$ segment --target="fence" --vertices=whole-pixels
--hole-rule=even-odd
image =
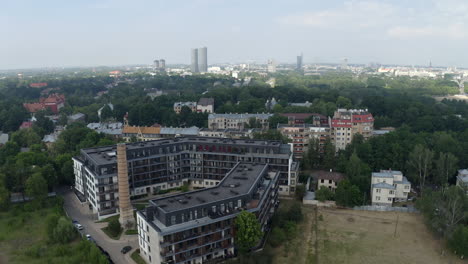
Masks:
[[[369,205],[367,206],[357,206],[352,209],[356,210],[375,211],[383,211],[381,212],[390,211],[400,212],[415,213],[419,213],[419,212],[416,208],[412,207],[401,207],[381,206],[373,205]]]

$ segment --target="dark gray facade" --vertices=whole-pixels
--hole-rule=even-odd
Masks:
[[[207,72],[208,70],[207,53],[207,47],[203,47],[198,49],[199,63],[199,71],[202,72]]]
[[[199,72],[198,61],[198,49],[192,49],[191,52],[191,72],[195,73]]]

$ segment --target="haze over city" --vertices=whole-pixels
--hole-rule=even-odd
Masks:
[[[148,1],[144,0],[128,1],[118,0],[96,1],[5,1],[0,10],[0,23],[5,26],[0,28],[0,32],[5,36],[0,43],[0,69],[141,64],[150,64],[154,58],[165,58],[168,64],[190,64],[190,48],[209,46],[209,63],[242,62],[250,61],[264,64],[270,57],[281,63],[294,63],[297,54],[304,53],[304,63],[339,63],[345,57],[352,63],[378,62],[384,64],[428,65],[431,60],[433,65],[465,67],[468,56],[464,50],[468,43],[468,3],[460,0],[406,1],[300,1],[218,1],[210,0],[188,1]]]

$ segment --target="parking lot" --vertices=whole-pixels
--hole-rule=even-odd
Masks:
[[[114,240],[109,237],[100,229],[107,226],[107,223],[96,223],[86,204],[81,204],[75,195],[71,190],[68,190],[63,193],[64,201],[64,208],[69,217],[83,226],[83,230],[79,230],[82,236],[90,235],[97,245],[109,254],[112,261],[117,264],[133,264],[134,262],[130,257],[131,253],[138,248],[138,235],[128,235],[122,234],[119,240]],[[122,248],[126,246],[131,246],[132,250],[125,254],[121,253]]]

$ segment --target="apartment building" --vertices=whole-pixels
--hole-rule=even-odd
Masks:
[[[299,160],[302,159],[303,155],[307,150],[311,139],[315,139],[318,140],[319,147],[319,151],[323,154],[323,149],[325,142],[329,137],[330,133],[330,128],[327,126],[318,126],[310,124],[298,124],[294,125],[284,124],[278,124],[277,128],[280,133],[290,139],[291,139],[292,143],[293,151],[295,159]]]
[[[239,162],[229,171],[224,179],[216,186],[186,193],[152,200],[147,208],[137,213],[140,254],[147,263],[210,263],[234,256],[235,243],[234,239],[235,229],[235,218],[241,211],[246,210],[255,214],[260,223],[263,232],[267,233],[267,223],[271,218],[278,204],[278,193],[280,172],[266,164],[260,164]]]
[[[249,162],[261,164],[269,164],[270,168],[280,172],[279,183],[279,194],[288,195],[294,192],[297,181],[297,174],[298,164],[294,162],[292,152],[289,145],[276,141],[229,139],[197,137],[180,137],[178,138],[132,143],[127,143],[127,155],[130,195],[135,196],[153,193],[157,191],[175,188],[187,183],[197,188],[215,187],[238,162]],[[118,194],[116,145],[82,149],[79,155],[73,158],[75,178],[75,187],[87,200],[92,211],[100,218],[113,215],[118,213]]]
[[[173,106],[174,112],[178,114],[179,114],[184,106],[188,107],[192,112],[196,112],[197,110],[197,102],[175,102]]]
[[[372,136],[373,129],[374,119],[371,113],[366,109],[338,109],[334,114],[334,115],[330,122],[331,132],[331,139],[337,151],[345,149],[347,145],[351,143],[352,139],[355,134],[360,134],[366,139]]]
[[[251,138],[253,137],[253,133],[262,131],[259,129],[245,129],[241,130],[233,129],[213,129],[201,128],[198,134],[199,136],[208,137],[230,138],[239,139],[244,138]]]
[[[323,115],[314,113],[281,113],[280,116],[283,116],[288,118],[288,123],[289,125],[293,125],[309,123],[316,126],[328,126],[328,121],[329,121],[327,117]],[[308,121],[310,122],[305,122]]]
[[[263,113],[251,114],[210,114],[208,118],[208,127],[211,129],[235,129],[242,130],[248,127],[249,121],[254,118],[260,125],[262,129],[267,129],[269,125],[268,119],[274,114]]]
[[[371,178],[371,191],[372,205],[392,206],[393,202],[406,201],[409,193],[411,189],[411,183],[403,175],[401,171],[386,170],[382,170],[379,172],[373,172]]]
[[[132,138],[136,138],[137,141],[148,141],[167,138],[171,138],[185,136],[198,136],[199,128],[194,126],[186,128],[178,127],[164,127],[158,126],[154,127],[132,126],[124,126],[122,133],[124,138],[126,142],[130,142]]]

